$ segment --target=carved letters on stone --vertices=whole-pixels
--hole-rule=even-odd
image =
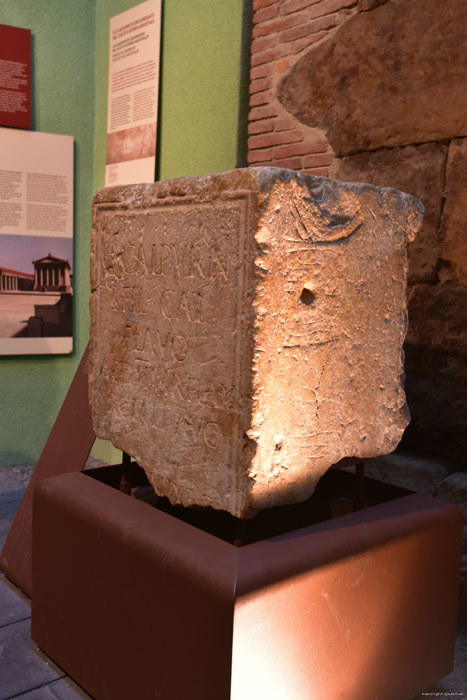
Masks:
[[[101,190],[96,196],[93,207],[90,394],[95,433],[133,456],[145,470],[156,491],[177,504],[211,506],[244,518],[270,506],[303,500],[311,494],[321,474],[344,457],[366,458],[390,452],[396,447],[408,420],[401,378],[403,371],[402,346],[406,328],[406,246],[422,222],[420,202],[396,190],[344,183],[273,168],[253,168],[221,174]]]

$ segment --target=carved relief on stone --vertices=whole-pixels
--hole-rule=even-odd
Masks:
[[[403,366],[402,345],[406,330],[406,247],[420,226],[423,211],[418,200],[395,190],[344,183],[273,168],[254,168],[151,184],[108,188],[97,193],[93,207],[90,396],[95,433],[133,456],[145,470],[156,491],[177,504],[211,506],[244,518],[270,506],[304,500],[312,493],[319,478],[332,465],[346,457],[367,458],[394,450],[409,419],[402,384]]]

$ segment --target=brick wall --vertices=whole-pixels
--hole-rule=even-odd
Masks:
[[[251,53],[248,158],[249,165],[269,165],[303,171],[315,175],[328,176],[329,168],[333,161],[333,152],[323,132],[317,129],[308,128],[294,118],[279,102],[276,95],[279,82],[295,63],[312,45],[322,41],[353,13],[358,0],[253,0],[253,23]]]

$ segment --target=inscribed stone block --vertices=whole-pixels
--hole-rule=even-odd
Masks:
[[[348,184],[274,168],[254,168],[151,184],[109,188],[97,192],[93,207],[90,396],[95,433],[133,456],[145,470],[157,493],[184,505],[211,506],[244,518],[270,506],[301,501],[310,496],[321,474],[345,457],[367,458],[393,451],[409,419],[401,379],[403,372],[402,345],[406,329],[406,247],[421,224],[422,208],[417,199],[397,191],[364,184]]]

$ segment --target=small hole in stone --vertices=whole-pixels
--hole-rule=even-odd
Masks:
[[[302,292],[300,296],[300,300],[303,304],[310,305],[312,304],[315,299],[315,295],[313,291],[306,287],[304,287]]]

